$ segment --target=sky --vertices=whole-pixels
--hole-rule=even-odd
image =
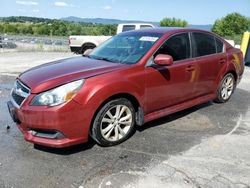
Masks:
[[[105,18],[129,20],[153,21],[158,22],[165,17],[173,17],[186,20],[190,24],[198,24],[202,25],[209,24],[213,24],[216,19],[223,17],[229,13],[236,12],[246,16],[250,17],[250,0],[173,0],[1,0],[0,9],[0,17],[13,16],[29,16],[51,18],[59,18],[71,16],[90,18]]]

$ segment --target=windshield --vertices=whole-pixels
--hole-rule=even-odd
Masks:
[[[153,45],[162,35],[163,34],[155,33],[137,33],[131,32],[133,33],[124,33],[113,37],[95,49],[94,51],[90,53],[89,57],[91,58],[104,60],[109,61],[116,63],[133,64],[137,63],[146,53]]]

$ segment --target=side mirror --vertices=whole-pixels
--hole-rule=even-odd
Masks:
[[[92,49],[88,49],[84,51],[83,56],[87,56],[94,50]]]
[[[156,65],[165,66],[169,66],[173,64],[173,60],[172,56],[169,55],[159,54],[155,57],[154,62]]]

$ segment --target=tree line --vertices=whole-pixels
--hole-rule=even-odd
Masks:
[[[116,29],[117,25],[113,24],[113,25],[100,24],[90,23],[83,23],[63,21],[54,19],[40,18],[19,16],[18,17],[14,17],[0,18],[0,33],[14,34],[29,35],[42,35],[47,36],[51,35],[56,36],[82,35],[113,35],[116,33]],[[216,20],[212,27],[212,31],[223,37],[227,37],[233,39],[238,36],[240,37],[250,26],[250,18],[244,16],[238,13],[231,13],[224,17]],[[186,27],[190,24],[185,20],[174,18],[163,18],[160,22],[160,26],[175,27]]]
[[[8,17],[6,18],[0,18],[0,33],[15,34],[24,35],[47,36],[53,35],[54,36],[58,36],[81,35],[114,35],[116,32],[117,25],[113,24],[114,25],[87,23],[67,22],[67,21],[56,20],[40,18],[26,17]]]
[[[250,29],[250,18],[244,16],[238,13],[231,13],[222,18],[216,20],[212,27],[211,31],[225,38],[234,40],[237,44],[240,44],[241,42],[242,37],[243,33],[249,29]],[[165,18],[161,20],[160,24],[161,26],[180,27],[186,27],[188,26],[188,22],[184,20],[173,18]]]

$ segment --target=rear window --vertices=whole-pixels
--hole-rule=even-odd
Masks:
[[[216,39],[216,45],[217,53],[219,53],[223,52],[224,43],[220,40],[217,38]]]
[[[203,56],[213,54],[217,53],[216,52],[216,48],[215,37],[211,35],[203,33],[193,33],[193,40],[195,44],[195,57]]]
[[[152,26],[148,25],[141,25],[140,27],[141,29],[148,28],[152,28]]]
[[[130,31],[131,30],[135,30],[135,25],[124,25],[123,28],[122,32]]]

